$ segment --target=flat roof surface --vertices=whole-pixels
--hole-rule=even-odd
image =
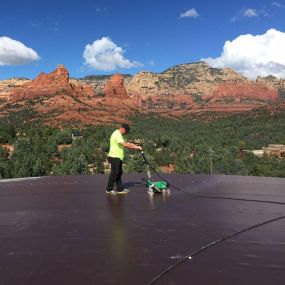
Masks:
[[[124,183],[130,190],[129,195],[106,196],[105,189],[108,175],[48,177],[2,181],[0,187],[0,285],[25,285],[66,284],[70,285],[119,284],[202,284],[233,285],[238,284],[281,285],[285,282],[285,179],[275,178],[228,176],[178,175],[162,175],[173,185],[171,195],[162,195],[151,197],[147,194],[145,184],[142,180],[144,174],[123,175]]]

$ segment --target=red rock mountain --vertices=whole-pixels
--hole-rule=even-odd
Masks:
[[[274,104],[284,107],[285,81],[273,77],[259,78],[254,82],[237,73],[230,69],[222,69],[212,68],[202,61],[198,63],[186,64],[175,66],[161,73],[142,72],[133,76],[116,74],[111,76],[90,76],[85,79],[70,79],[68,70],[61,64],[51,73],[42,73],[34,80],[15,82],[11,84],[10,80],[0,82],[0,94],[5,94],[0,99],[0,116],[4,117],[11,114],[21,114],[14,117],[24,121],[32,120],[55,126],[70,125],[102,124],[126,121],[126,116],[136,112],[145,113],[154,112],[162,116],[169,117],[191,116],[207,112],[224,113],[243,112],[262,107]]]
[[[89,85],[80,80],[70,79],[68,70],[63,65],[59,65],[53,72],[47,74],[41,73],[38,77],[12,89],[10,93],[4,98],[5,102],[0,102],[0,116],[4,116],[17,113],[23,114],[29,118],[21,118],[23,122],[31,120],[35,120],[40,121],[45,124],[56,126],[84,125],[89,124],[93,125],[100,124],[106,124],[114,122],[126,122],[125,117],[130,114],[132,109],[136,107],[133,101],[128,95],[124,86],[124,82],[121,75],[114,76],[106,85],[105,89],[106,95],[102,96],[95,93],[91,85]],[[17,114],[16,118],[20,117]]]
[[[123,76],[120,74],[114,74],[110,79],[104,89],[105,96],[106,98],[110,97],[114,97],[122,99],[130,99],[130,98],[125,87],[124,82]]]
[[[24,78],[10,78],[12,79],[4,80],[0,81],[0,100],[5,100],[3,101],[9,100],[10,96],[10,94],[15,88],[20,86],[27,82],[29,82],[29,80]]]
[[[62,65],[58,65],[55,71],[48,74],[42,73],[35,79],[20,86],[15,88],[11,93],[10,98],[11,101],[17,101],[25,99],[33,99],[42,96],[52,96],[58,93],[67,93],[71,95],[74,95],[80,98],[85,96],[89,97],[94,95],[94,91],[89,85],[83,84],[75,84],[71,83],[68,70]]]
[[[211,102],[218,101],[222,100],[226,98],[232,98],[233,101],[238,102],[242,101],[244,99],[258,100],[265,101],[278,101],[278,91],[272,88],[268,88],[268,87],[264,85],[251,82],[246,82],[244,83],[226,83],[220,84],[215,87],[210,95],[201,96],[203,100],[210,99]]]

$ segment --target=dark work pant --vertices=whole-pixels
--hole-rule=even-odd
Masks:
[[[109,191],[113,190],[114,185],[116,182],[117,190],[119,191],[123,189],[123,187],[121,177],[123,173],[122,167],[122,163],[121,159],[117,158],[109,157],[109,161],[111,164],[111,171],[108,182],[107,189],[105,190]]]

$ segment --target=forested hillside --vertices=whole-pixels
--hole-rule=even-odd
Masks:
[[[285,113],[279,113],[272,115],[264,111],[260,110],[246,115],[236,115],[208,122],[191,119],[179,120],[159,118],[153,115],[146,117],[141,116],[129,118],[132,130],[126,139],[141,143],[145,150],[149,161],[156,170],[160,171],[160,166],[170,166],[173,171],[178,173],[251,175],[285,177],[285,158],[280,158],[264,156],[260,158],[243,150],[259,149],[270,144],[285,144]],[[81,130],[82,138],[72,140],[72,129],[59,130],[48,127],[36,128],[26,128],[16,129],[12,126],[0,124],[0,178],[52,175],[64,175],[102,173],[108,172],[107,154],[109,143],[109,138],[112,132],[119,125],[109,126],[87,127]],[[143,172],[144,170],[140,153],[133,151],[127,151],[126,160],[124,166],[125,172]],[[15,150],[8,152],[8,145]]]

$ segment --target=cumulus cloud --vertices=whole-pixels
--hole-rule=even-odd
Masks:
[[[248,17],[257,17],[258,15],[257,11],[256,10],[256,9],[249,8],[245,10],[244,10],[242,14],[243,16]]]
[[[195,8],[191,8],[193,9],[190,9],[185,12],[180,14],[180,18],[195,18],[199,17],[199,13],[197,12]]]
[[[143,65],[141,63],[124,58],[125,51],[120,47],[115,44],[110,38],[106,37],[102,37],[101,39],[95,41],[91,44],[87,44],[83,53],[83,57],[85,61],[84,63],[89,66],[98,70],[109,71],[115,70],[117,68],[128,68],[139,67]]]
[[[280,78],[285,78],[285,33],[278,31],[275,29],[271,29],[262,35],[253,35],[249,34],[240,36],[232,41],[227,41],[225,42],[221,56],[216,58],[206,58],[201,60],[205,61],[213,67],[224,68],[228,67],[233,69],[251,79],[254,79],[258,76],[264,76],[273,75]]]
[[[20,65],[27,64],[40,59],[39,54],[38,56],[37,52],[30,48],[25,46],[24,44],[19,41],[3,36],[5,37],[0,37],[0,66],[9,65]]]

